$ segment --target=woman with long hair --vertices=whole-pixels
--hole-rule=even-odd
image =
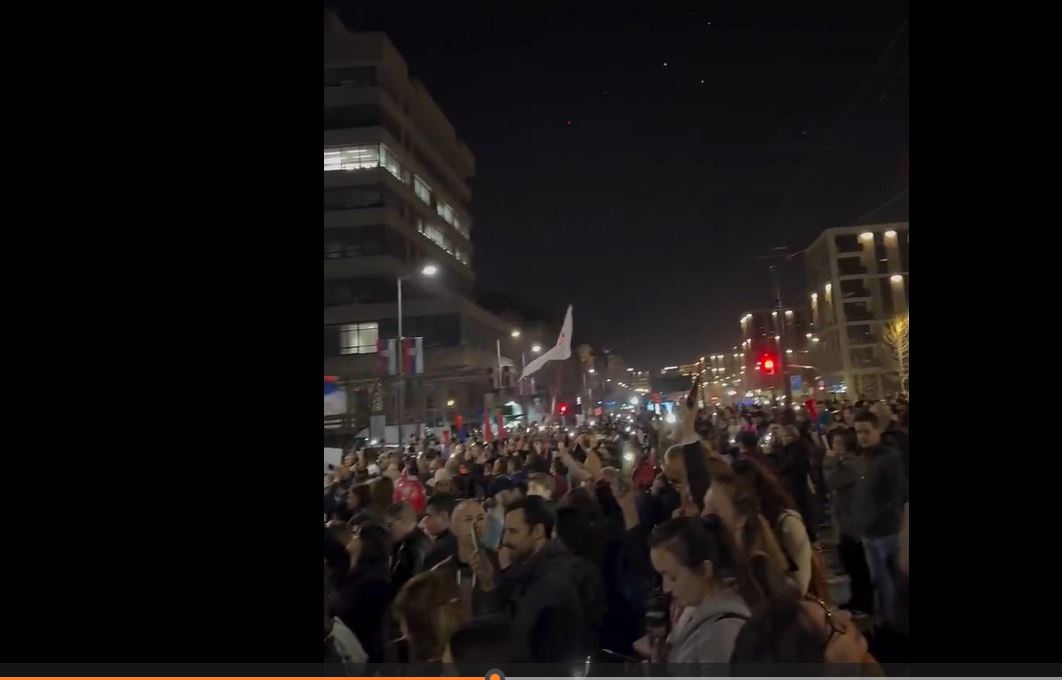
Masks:
[[[649,543],[652,566],[661,576],[664,593],[685,609],[665,642],[665,647],[650,648],[649,638],[643,638],[635,644],[635,649],[659,662],[666,661],[672,664],[706,663],[726,663],[730,660],[735,639],[754,607],[764,601],[764,595],[749,572],[741,553],[733,544],[728,532],[717,517],[680,517],[662,524],[652,532]]]
[[[429,571],[416,575],[405,584],[395,598],[393,610],[403,636],[409,645],[409,662],[440,662],[449,639],[467,619],[456,584],[442,573]]]
[[[873,656],[869,654],[867,641],[852,621],[850,614],[842,610],[834,610],[823,601],[812,596],[774,599],[757,611],[741,630],[734,646],[731,673],[735,675],[762,675],[777,664],[847,664],[859,669],[859,675],[868,676],[884,675]],[[816,672],[813,667],[803,666],[800,674],[815,675],[830,675],[826,668]]]
[[[824,597],[826,593],[823,570],[815,558],[801,516],[775,476],[761,464],[751,459],[742,459],[730,467],[717,464],[713,465],[712,483],[705,497],[705,512],[717,514],[732,533],[750,561],[759,554],[765,558],[763,585],[771,591],[777,591],[779,585],[774,578],[776,570],[789,575],[801,594],[808,592],[810,587],[817,596]]]
[[[390,543],[387,530],[380,525],[364,524],[353,534],[346,546],[351,569],[338,577],[336,586],[337,598],[333,611],[355,634],[367,653],[369,662],[375,663],[384,661],[385,641],[387,637],[387,611],[391,596],[389,567]],[[342,559],[335,559],[338,565]]]

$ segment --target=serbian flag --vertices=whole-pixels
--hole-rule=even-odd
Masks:
[[[492,443],[494,440],[489,410],[485,409],[484,411],[483,426],[483,438],[486,443]]]
[[[344,415],[347,411],[347,402],[345,390],[339,383],[337,376],[324,376],[324,415]]]

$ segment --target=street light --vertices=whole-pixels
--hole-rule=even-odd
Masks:
[[[455,404],[455,400],[453,399],[449,399],[446,404],[447,404],[448,407],[453,407]]]
[[[521,335],[521,331],[518,329],[513,329],[511,332],[511,337],[515,338],[519,338]]]
[[[593,368],[589,368],[587,372],[590,374],[595,374],[596,372],[597,371]]]
[[[541,352],[542,349],[540,345],[536,343],[531,347],[531,351],[536,354]]]
[[[397,284],[397,307],[398,353],[402,352],[403,328],[402,287],[402,281],[412,277],[406,276],[398,276],[396,280]],[[399,383],[400,389],[399,399],[397,413],[398,418],[399,432],[401,427],[403,416],[402,412],[404,399],[404,376],[402,372],[401,360],[398,364],[400,379]],[[437,274],[438,268],[433,264],[426,264],[420,271],[421,275],[428,277],[432,277]]]

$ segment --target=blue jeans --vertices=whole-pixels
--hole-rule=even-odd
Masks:
[[[896,582],[897,578],[899,543],[898,534],[876,538],[864,537],[863,544],[865,554],[876,596],[876,607],[878,612],[884,619],[889,621],[893,620]]]

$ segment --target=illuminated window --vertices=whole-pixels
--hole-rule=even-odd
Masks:
[[[408,183],[408,172],[402,167],[397,158],[389,148],[382,144],[379,144],[379,164],[386,169],[401,182]]]
[[[392,151],[383,144],[374,144],[349,147],[332,147],[324,150],[324,171],[369,169],[382,166],[403,183],[408,183],[409,174],[400,163]]]
[[[469,229],[466,223],[462,222],[456,215],[454,218],[453,225],[458,232],[462,234],[465,238],[470,240],[470,236]]]
[[[442,231],[437,227],[428,223],[423,222],[423,220],[418,220],[418,230],[430,240],[437,245],[445,250],[449,253],[453,254],[453,249],[449,240]]]
[[[339,351],[340,355],[363,354],[371,354],[376,352],[379,333],[378,323],[370,321],[370,323],[350,324],[341,325],[339,331]]]
[[[448,223],[452,225],[454,222],[455,217],[453,208],[448,203],[440,202],[436,206],[438,215],[444,219]]]
[[[324,171],[367,169],[380,166],[380,145],[373,144],[350,147],[330,148],[324,150]]]
[[[423,201],[430,206],[431,200],[431,191],[427,184],[420,179],[419,177],[414,175],[413,180],[413,186],[415,194]]]
[[[465,251],[455,248],[454,253],[455,258],[463,264],[470,267],[470,258],[469,254]]]

